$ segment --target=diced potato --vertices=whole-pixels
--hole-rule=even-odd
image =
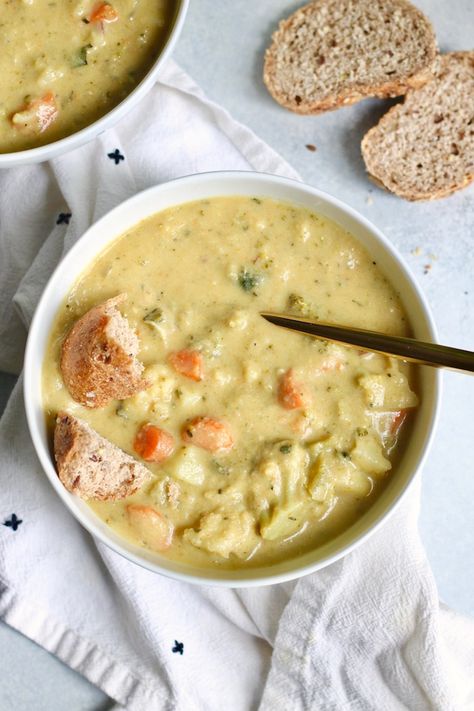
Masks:
[[[263,459],[252,473],[248,481],[251,491],[251,495],[250,502],[255,513],[259,515],[263,512],[268,510],[279,502],[282,486],[282,477],[280,468],[277,462]]]
[[[372,487],[371,481],[366,474],[358,470],[348,454],[334,451],[323,451],[311,468],[308,490],[312,498],[319,503],[329,503],[339,493],[351,493],[355,495],[364,496],[368,494]]]
[[[203,515],[199,522],[198,531],[191,528],[184,530],[183,539],[195,546],[226,558],[233,554],[241,558],[247,558],[258,543],[254,517],[247,511],[238,512],[214,511]]]
[[[325,503],[335,495],[335,479],[332,472],[333,456],[333,452],[323,450],[319,455],[310,469],[307,489],[312,498],[319,503]]]
[[[365,436],[357,437],[355,445],[351,452],[351,457],[353,462],[364,471],[369,474],[379,475],[383,474],[391,469],[391,463],[384,455],[381,443],[372,433]]]
[[[166,464],[166,471],[172,476],[197,486],[202,485],[205,478],[205,474],[204,453],[200,450],[194,447],[181,447],[178,451]]]
[[[405,375],[396,369],[393,369],[385,373],[365,375],[361,376],[358,381],[365,393],[366,402],[370,407],[382,410],[389,410],[394,411],[418,406],[418,398],[415,393],[411,390],[409,384]]]
[[[334,490],[334,483],[328,480],[323,480],[323,478],[317,479],[315,478],[311,483],[309,487],[309,491],[313,500],[320,504],[329,503],[333,499],[335,495]]]
[[[267,462],[267,466],[271,462],[277,465],[280,471],[281,481],[281,497],[283,502],[290,502],[297,494],[305,478],[309,462],[309,456],[304,447],[297,443],[290,440],[283,440],[269,445],[265,448],[264,455],[261,462]]]
[[[181,488],[179,483],[169,476],[167,476],[154,482],[153,483],[148,493],[161,507],[168,507],[173,509],[177,509],[179,505],[181,494]]]
[[[260,532],[262,537],[267,540],[275,540],[281,538],[286,538],[296,533],[301,528],[304,519],[301,515],[302,511],[302,502],[284,506],[276,506],[270,516],[266,515],[260,526]]]
[[[301,501],[305,496],[304,487],[309,461],[309,455],[302,446],[290,440],[283,440],[266,445],[263,450],[262,455],[256,467],[251,473],[250,484],[252,493],[253,509],[258,515],[277,505],[291,505],[296,501]]]
[[[373,484],[372,481],[365,471],[362,471],[354,466],[347,466],[344,471],[340,473],[335,483],[335,490],[337,494],[349,493],[355,496],[363,497],[369,495],[373,488]]]

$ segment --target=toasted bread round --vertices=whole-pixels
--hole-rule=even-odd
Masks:
[[[146,388],[148,384],[142,377],[144,366],[137,358],[139,350],[139,341],[137,335],[130,327],[126,319],[116,307],[126,299],[126,294],[121,294],[91,309],[77,321],[63,342],[60,367],[64,381],[72,397],[82,405],[92,408],[104,407],[111,399],[125,399]]]
[[[393,107],[384,115],[376,126],[368,131],[362,142],[362,154],[370,177],[378,184],[390,191],[411,201],[437,199],[448,195],[466,186],[474,180],[474,51],[449,53],[438,57],[433,79],[422,88],[408,92],[403,103]]]
[[[290,110],[303,114],[315,114],[352,104],[368,96],[386,97],[403,95],[409,88],[421,86],[429,79],[436,54],[436,40],[431,24],[421,12],[406,0],[316,0],[301,8],[281,23],[272,38],[272,45],[266,50],[263,76],[265,84],[275,100]]]
[[[84,499],[108,500],[121,499],[131,495],[141,487],[150,476],[150,471],[142,464],[100,435],[85,422],[65,412],[60,412],[57,417],[54,435],[54,452],[59,478],[66,489]]]

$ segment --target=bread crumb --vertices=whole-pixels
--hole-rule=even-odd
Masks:
[[[316,152],[317,148],[314,144],[306,144],[306,146],[305,146],[308,150],[312,152]]]
[[[366,199],[366,204],[369,206],[371,206],[373,203],[374,202],[372,197],[369,194]]]
[[[428,274],[431,269],[432,269],[432,265],[430,264],[426,264],[425,266],[424,264],[424,269],[423,273],[424,275]]]
[[[416,249],[411,250],[411,254],[415,256],[420,256],[422,253],[422,248],[418,246],[418,247],[414,248]]]

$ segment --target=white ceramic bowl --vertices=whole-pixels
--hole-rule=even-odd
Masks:
[[[155,82],[162,65],[172,51],[181,32],[190,0],[176,0],[176,9],[171,27],[169,30],[167,39],[151,68],[142,80],[121,102],[100,118],[84,128],[68,136],[48,144],[26,150],[8,153],[0,153],[0,169],[15,166],[45,161],[72,150],[95,138],[116,123],[145,96]]]
[[[50,330],[59,307],[80,274],[109,243],[138,222],[152,214],[179,203],[216,196],[235,195],[263,196],[290,202],[312,209],[339,223],[364,245],[399,292],[417,338],[436,341],[433,322],[425,300],[403,262],[386,238],[371,224],[352,209],[338,200],[313,188],[294,181],[264,174],[241,172],[217,172],[184,177],[149,189],[128,200],[110,212],[91,227],[68,253],[53,274],[40,300],[31,326],[26,350],[24,388],[27,418],[32,439],[40,461],[54,489],[72,513],[91,534],[114,550],[130,560],[158,573],[195,583],[230,586],[262,585],[284,581],[310,573],[335,561],[360,544],[383,523],[394,509],[422,466],[433,434],[440,398],[440,377],[437,369],[425,368],[420,370],[421,403],[415,419],[412,432],[400,462],[382,493],[365,515],[343,534],[314,551],[270,567],[234,571],[202,570],[174,562],[139,547],[121,538],[91,511],[83,501],[66,490],[57,477],[48,439],[42,403],[41,372]]]

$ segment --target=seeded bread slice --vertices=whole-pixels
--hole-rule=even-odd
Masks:
[[[301,114],[316,114],[354,103],[368,96],[386,97],[403,95],[409,88],[422,86],[430,77],[436,54],[436,40],[431,24],[423,14],[406,0],[316,0],[298,10],[280,24],[265,55],[263,79],[274,99],[287,108]]]
[[[66,489],[84,499],[109,500],[122,499],[132,494],[140,488],[150,476],[149,470],[135,459],[101,436],[85,422],[65,412],[60,412],[57,417],[54,435],[54,452],[59,478]]]
[[[142,377],[144,367],[137,357],[139,350],[139,341],[136,334],[116,307],[126,299],[126,294],[120,294],[91,309],[77,321],[65,339],[62,348],[60,367],[65,384],[73,398],[82,405],[92,408],[104,407],[111,399],[126,399],[149,385]]]
[[[398,195],[412,201],[436,199],[446,196],[464,187],[474,180],[474,51],[450,53],[441,56],[437,59],[434,78],[422,88],[408,92],[402,104],[397,104],[386,113],[375,127],[368,131],[362,142],[362,152],[368,173],[377,183]]]

